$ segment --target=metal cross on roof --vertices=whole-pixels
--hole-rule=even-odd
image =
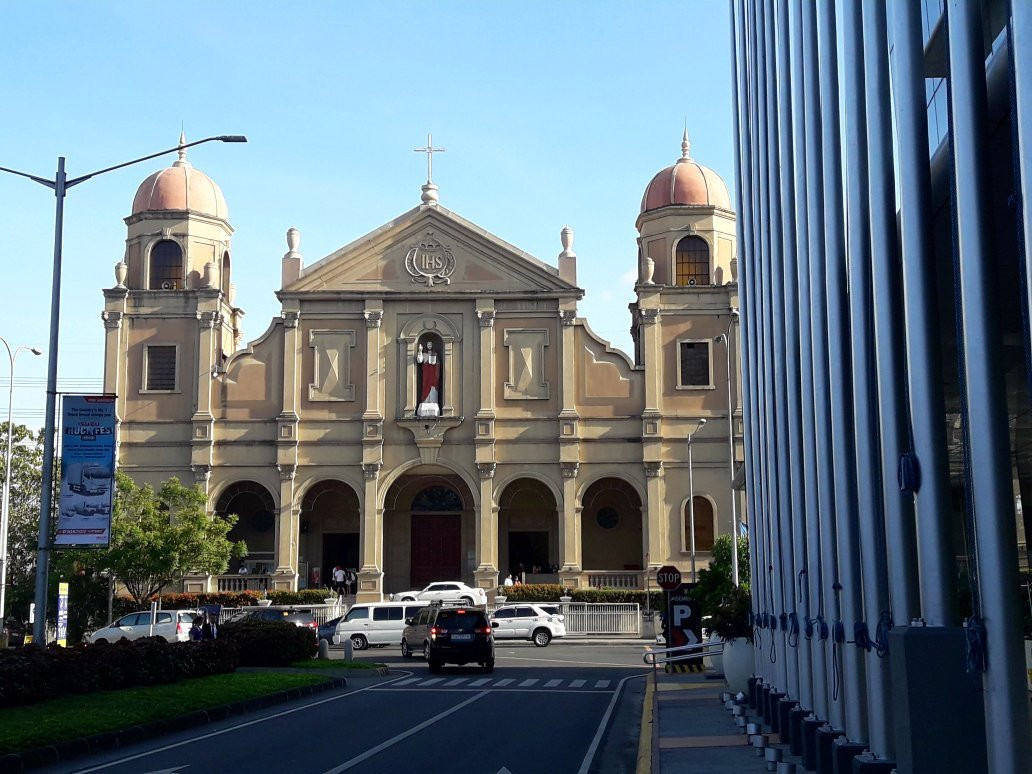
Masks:
[[[447,149],[433,147],[432,142],[432,135],[428,133],[428,137],[426,147],[414,149],[414,152],[422,152],[427,154],[428,170],[427,183],[432,182],[432,154],[435,152],[445,152]]]

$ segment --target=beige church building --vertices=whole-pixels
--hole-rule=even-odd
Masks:
[[[686,132],[678,159],[648,182],[636,222],[639,238],[626,252],[639,268],[628,316],[635,352],[626,354],[598,337],[577,310],[581,297],[571,228],[559,232],[561,251],[551,263],[532,256],[445,208],[432,181],[423,185],[419,204],[312,264],[302,260],[298,230],[288,229],[278,299],[282,310],[257,338],[245,338],[233,284],[233,228],[221,188],[180,154],[177,161],[142,182],[131,205],[124,258],[115,266],[116,285],[104,291],[105,391],[117,395],[118,467],[139,482],[157,484],[173,475],[204,487],[213,513],[239,516],[230,537],[247,541],[246,577],[234,563],[225,577],[186,579],[187,589],[233,589],[262,580],[271,590],[323,586],[336,565],[358,569],[358,599],[368,599],[446,579],[492,589],[507,575],[580,587],[646,588],[662,565],[678,565],[689,580],[693,540],[699,569],[708,563],[714,536],[733,531],[735,461],[741,454],[735,217],[725,182],[692,158]]]

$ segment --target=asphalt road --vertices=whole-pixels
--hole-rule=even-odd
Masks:
[[[403,659],[398,648],[371,649],[355,655],[360,659],[388,663],[393,673],[381,678],[350,678],[346,690],[324,694],[92,757],[80,759],[49,771],[86,771],[172,773],[289,771],[322,774],[357,771],[367,774],[405,770],[483,774],[546,772],[612,773],[634,770],[644,685],[641,645],[578,645],[555,641],[545,649],[522,643],[496,645],[496,668],[490,675],[477,667],[448,667],[432,676],[420,659]]]

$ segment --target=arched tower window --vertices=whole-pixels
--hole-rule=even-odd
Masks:
[[[714,528],[714,516],[712,504],[708,498],[701,496],[694,496],[692,504],[694,508],[690,510],[687,502],[684,507],[684,550],[691,550],[691,522],[692,510],[694,511],[694,534],[696,551],[712,551],[715,539]]]
[[[677,245],[675,258],[676,270],[676,286],[711,285],[710,253],[708,244],[701,238],[697,236],[685,236]]]
[[[230,256],[228,251],[223,253],[220,277],[221,283],[221,291],[226,298],[228,299],[230,293],[231,275],[230,271],[231,265]]]
[[[183,289],[183,256],[181,247],[175,242],[170,240],[163,240],[155,244],[150,254],[149,279],[149,290],[174,290]]]

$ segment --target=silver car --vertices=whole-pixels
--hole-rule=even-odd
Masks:
[[[135,612],[122,616],[111,624],[92,633],[88,638],[88,643],[95,644],[126,639],[133,640],[149,636],[160,636],[171,642],[181,642],[190,640],[189,632],[194,618],[203,615],[199,610],[158,610],[155,616],[152,630],[151,623],[152,612],[148,611]]]

